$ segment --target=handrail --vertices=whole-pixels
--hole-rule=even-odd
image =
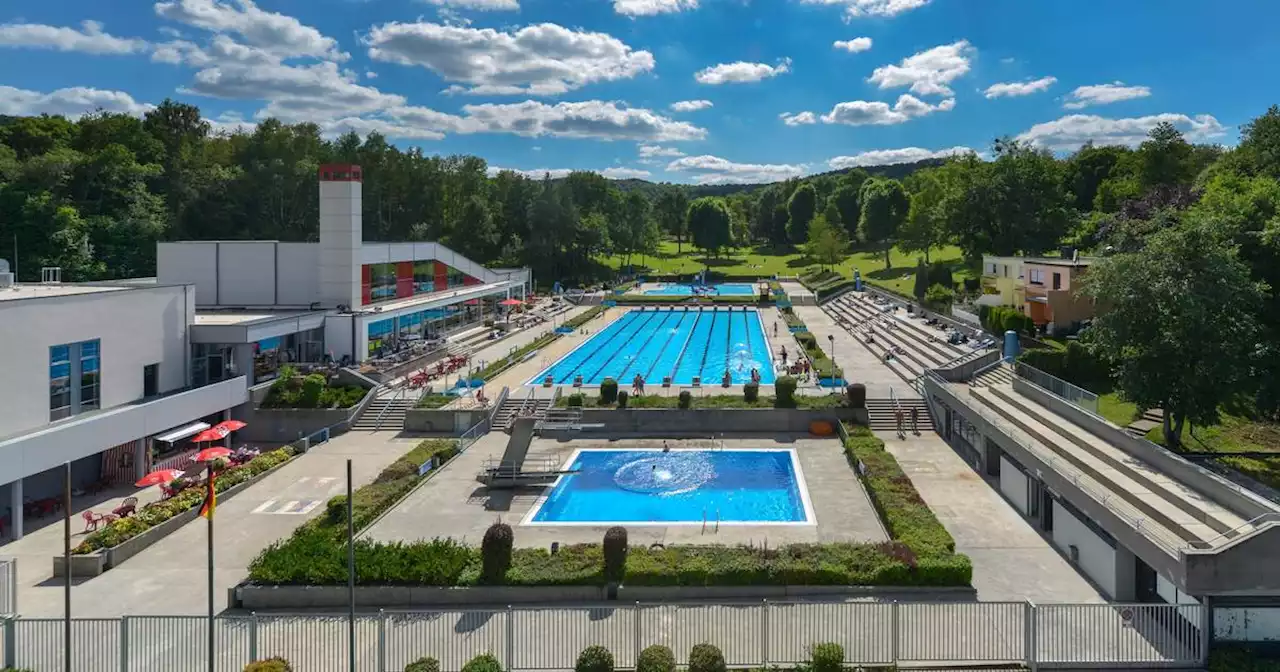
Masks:
[[[1025,363],[1018,361],[1014,363],[1015,372],[1019,377],[1080,408],[1099,418],[1103,418],[1097,411],[1098,395],[1088,390]],[[1049,381],[1054,387],[1061,385],[1064,392],[1060,393],[1036,380]],[[1076,399],[1066,395],[1074,391],[1076,395]],[[1091,402],[1092,407],[1082,404],[1082,400],[1085,404]]]
[[[965,405],[1001,431],[1009,439],[1071,482],[1083,492],[1108,508],[1117,516],[1161,547],[1175,555],[1188,548],[1194,548],[1195,544],[1164,529],[1163,525],[1154,526],[1150,525],[1144,526],[1143,522],[1150,519],[1121,496],[1111,492],[1099,492],[1082,479],[1094,480],[1092,476],[1063,458],[1053,454],[1045,454],[1049,449],[1041,450],[1021,438],[1023,431],[1010,425],[1003,419],[982,408],[980,403]],[[947,381],[930,369],[924,374],[945,389]],[[1123,507],[1134,512],[1130,513],[1119,510]],[[1170,541],[1169,536],[1173,536],[1177,541]]]
[[[1233,528],[1203,542],[1207,546],[1212,547],[1218,541],[1236,533],[1232,538],[1236,538],[1242,536],[1236,532],[1247,527],[1254,527],[1250,532],[1258,530],[1259,526],[1263,523],[1268,522],[1280,522],[1280,513],[1274,512],[1266,512],[1240,524]]]
[[[379,430],[386,414],[394,405],[396,401],[402,399],[405,393],[408,388],[404,386],[400,386],[396,391],[391,398],[383,407],[376,418],[374,430],[375,432]]]

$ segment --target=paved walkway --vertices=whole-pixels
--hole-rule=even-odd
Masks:
[[[957,550],[971,556],[974,569],[973,584],[981,601],[1031,600],[1037,603],[1093,603],[1106,601],[1090,583],[998,493],[995,485],[987,482],[957,455],[939,436],[932,432],[899,440],[893,432],[876,432],[896,458],[924,500],[956,540]]]
[[[323,513],[327,499],[345,491],[345,459],[354,458],[353,471],[356,488],[371,481],[384,467],[409,450],[418,441],[357,432],[344,434],[311,450],[283,468],[218,506],[215,518],[215,604],[218,611],[225,607],[227,590],[246,578],[248,563],[265,547],[290,533],[304,521]],[[73,615],[77,617],[114,617],[124,615],[199,615],[207,612],[206,520],[198,518],[107,573],[72,585]],[[62,552],[62,525],[50,525],[16,542],[0,546],[0,555],[18,558],[18,612],[26,617],[50,617],[63,615],[63,580],[52,578],[52,557]],[[83,530],[82,522],[72,530]],[[77,533],[73,545],[83,536]]]
[[[847,381],[865,384],[869,398],[889,398],[891,388],[899,398],[918,397],[917,393],[904,381],[842,327],[838,326],[827,313],[817,306],[796,306],[792,309],[817,338],[819,346],[826,350],[832,350],[832,341],[828,338],[834,335],[834,352],[826,352],[843,370]]]

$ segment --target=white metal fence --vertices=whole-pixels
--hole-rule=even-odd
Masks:
[[[978,665],[1019,664],[1035,669],[1134,667],[1194,668],[1204,665],[1208,642],[1204,608],[1170,605],[984,603],[762,602],[727,604],[638,604],[615,607],[539,608],[361,614],[356,621],[356,656],[359,672],[395,672],[424,655],[436,658],[444,672],[455,672],[476,654],[491,653],[509,670],[534,672],[572,669],[579,651],[590,645],[603,645],[613,653],[618,668],[633,668],[641,649],[658,643],[670,647],[681,665],[687,664],[690,648],[702,642],[719,645],[729,666],[790,665],[806,661],[814,643],[835,642],[843,647],[848,665],[907,663]],[[200,616],[74,620],[71,651],[76,672],[163,672],[207,669],[207,620]],[[342,672],[348,668],[348,621],[344,615],[269,615],[219,617],[215,621],[215,661],[218,672],[238,672],[251,660],[280,655],[305,672]],[[40,672],[63,670],[63,624],[62,620],[13,618],[3,621],[3,665]]]
[[[0,559],[0,616],[10,616],[18,613],[17,594],[17,559]]]

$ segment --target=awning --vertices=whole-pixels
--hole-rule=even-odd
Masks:
[[[180,428],[173,429],[161,435],[156,436],[155,440],[168,443],[172,443],[178,441],[188,438],[210,428],[209,423],[200,422],[196,422]]]

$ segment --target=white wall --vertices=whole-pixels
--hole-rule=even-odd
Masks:
[[[161,393],[186,386],[188,353],[187,332],[195,314],[187,300],[188,286],[128,289],[23,300],[0,301],[0,370],[4,376],[0,389],[0,438],[43,426],[50,422],[50,346],[100,339],[101,345],[101,408],[106,408],[134,401],[143,397],[143,366],[159,363]]]
[[[195,300],[200,305],[214,305],[216,300],[217,262],[217,242],[177,242],[177,243],[157,243],[157,282],[164,285],[179,284],[195,284]]]
[[[1071,545],[1077,546],[1079,553],[1079,569],[1094,581],[1109,598],[1115,595],[1117,584],[1117,567],[1116,550],[1075,516],[1059,502],[1055,500],[1053,504],[1053,541],[1063,552],[1069,555]]]
[[[224,242],[218,243],[218,304],[224,306],[247,306],[278,305],[275,294],[276,280],[276,244],[272,242]]]
[[[1280,608],[1268,607],[1213,607],[1214,635],[1219,641],[1268,642],[1280,641]]]
[[[312,303],[320,300],[318,267],[319,247],[316,243],[283,243],[277,243],[277,255],[276,274],[278,305],[287,306],[308,306]]]
[[[157,245],[157,279],[160,284],[192,284],[196,286],[195,299],[200,306],[247,307],[279,306],[304,307],[320,300],[318,264],[320,246],[315,243],[284,243],[273,241],[210,241],[198,242],[161,243]]]
[[[1000,490],[1022,514],[1026,515],[1029,509],[1028,504],[1028,477],[1002,454],[1000,458]]]
[[[328,315],[325,320],[325,345],[328,352],[336,360],[340,360],[344,356],[352,356],[357,352],[367,352],[367,331],[361,338],[358,334],[359,344],[353,342],[352,327],[354,316],[350,315]]]
[[[346,305],[355,308],[361,305],[361,264],[360,260],[362,241],[362,186],[360,182],[333,181],[320,181],[319,186],[319,248],[317,270],[321,300],[326,308]]]

